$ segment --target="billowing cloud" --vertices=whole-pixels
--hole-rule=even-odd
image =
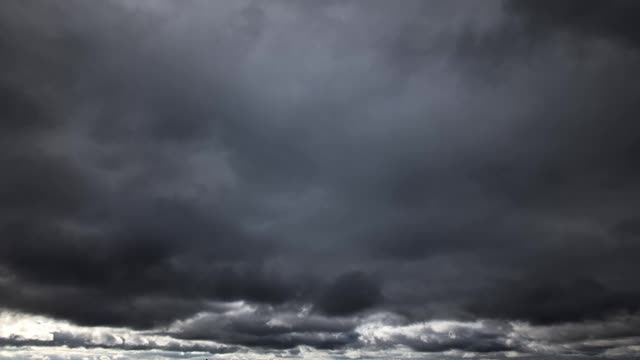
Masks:
[[[0,332],[0,346],[17,357],[50,350],[123,352],[141,357],[154,353],[227,358],[268,356],[326,358],[492,358],[635,358],[640,348],[638,328],[640,224],[638,216],[640,127],[638,7],[634,1],[441,1],[301,2],[120,1],[43,3],[8,0],[0,4],[0,260],[0,308],[11,317],[1,319],[12,332]],[[21,322],[15,316],[33,316],[60,324],[36,338],[8,325]],[[126,335],[147,339],[136,343],[118,340]]]

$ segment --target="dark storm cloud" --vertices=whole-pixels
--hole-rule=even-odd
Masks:
[[[636,47],[640,44],[640,29],[637,22],[640,11],[640,5],[633,1],[623,0],[604,1],[590,0],[585,1],[573,0],[558,1],[553,4],[544,4],[534,1],[527,0],[506,3],[509,8],[518,14],[522,15],[533,25],[543,30],[552,30],[576,31],[589,36],[598,36],[615,39]]]
[[[618,291],[610,289],[592,279],[576,279],[570,282],[559,282],[552,279],[545,281],[535,278],[530,281],[525,278],[523,282],[500,285],[504,292],[500,297],[494,294],[484,299],[482,295],[477,295],[471,308],[475,313],[509,319],[525,319],[538,324],[581,321],[587,319],[601,319],[617,313],[635,313],[638,309],[639,295],[634,292]]]
[[[408,1],[392,6],[382,0],[369,3],[190,2],[184,7],[168,0],[134,5],[124,2],[40,4],[8,1],[1,4],[0,72],[0,307],[47,315],[81,324],[152,328],[187,319],[196,322],[170,335],[180,338],[213,340],[240,346],[286,349],[301,345],[332,349],[364,346],[357,327],[374,312],[394,312],[415,323],[432,319],[521,321],[548,326],[612,319],[638,312],[640,289],[633,277],[638,271],[638,241],[640,100],[637,7],[633,1],[484,2]],[[455,339],[432,331],[432,342],[402,332],[379,344],[385,349],[400,344],[424,353],[457,350],[473,352],[535,351],[521,344],[507,343],[504,333],[464,330]],[[211,301],[243,301],[264,310],[236,317],[211,305]],[[608,345],[589,352],[598,355],[613,347]],[[301,319],[292,313],[306,308]],[[286,325],[271,321],[281,316]]]
[[[236,313],[209,314],[187,321],[175,331],[174,336],[182,339],[215,340],[223,343],[270,349],[287,349],[296,347],[300,345],[312,346],[319,349],[335,349],[356,343],[358,338],[355,332],[356,321],[348,318],[328,318],[317,315],[308,316],[285,309],[259,308]]]
[[[192,94],[182,94],[177,80],[163,79],[161,69],[146,69],[134,60],[132,66],[110,69],[117,64],[102,63],[111,51],[124,51],[133,59],[140,55],[118,35],[130,34],[133,28],[109,29],[116,34],[116,39],[103,38],[102,26],[112,26],[95,11],[104,11],[106,16],[132,16],[113,3],[97,9],[87,4],[73,3],[47,6],[53,13],[48,25],[40,19],[22,24],[10,18],[42,10],[35,5],[10,3],[4,5],[9,11],[5,14],[7,31],[1,40],[12,56],[3,60],[6,89],[2,93],[3,126],[2,145],[6,150],[1,159],[2,173],[2,264],[12,279],[3,285],[4,305],[71,319],[86,324],[108,324],[148,326],[187,315],[204,308],[200,303],[204,298],[240,299],[281,302],[290,296],[289,285],[261,270],[260,259],[273,247],[266,241],[256,240],[214,208],[165,194],[154,194],[146,187],[151,177],[171,178],[168,173],[179,172],[179,164],[164,163],[156,152],[164,140],[185,141],[204,136],[207,124]],[[126,154],[114,154],[107,165],[116,172],[123,166],[138,167],[120,184],[109,184],[103,171],[83,162],[82,154],[52,154],[45,141],[59,135],[62,147],[74,141],[57,132],[66,126],[85,126],[90,124],[73,124],[74,111],[86,106],[111,109],[98,115],[99,134],[89,125],[89,134],[117,136],[111,142],[133,137],[135,149],[120,145]],[[55,16],[72,15],[77,11],[99,16],[95,24],[69,22]],[[76,44],[93,63],[62,46],[56,46],[56,42]],[[58,83],[52,75],[59,71],[56,61],[73,73]],[[140,152],[142,164],[131,164],[129,151]],[[25,63],[36,71],[15,80]],[[68,106],[67,101],[74,103],[61,115],[54,111],[57,106]],[[139,111],[142,123],[133,125],[130,117]],[[131,82],[127,78],[136,74],[149,80]],[[79,310],[90,303],[101,304],[91,311]],[[54,301],[64,293],[69,302]],[[43,56],[28,53],[33,49],[44,52]],[[140,100],[125,91],[140,92]],[[48,86],[51,94],[37,94]],[[147,135],[156,140],[141,144]],[[101,72],[91,75],[94,66]],[[122,41],[120,47],[111,42]],[[138,297],[146,298],[139,305]]]
[[[348,315],[366,309],[375,305],[380,301],[382,296],[380,286],[375,279],[368,278],[366,274],[360,272],[349,272],[341,275],[332,282],[319,296],[317,303],[318,308],[325,313],[335,315]]]

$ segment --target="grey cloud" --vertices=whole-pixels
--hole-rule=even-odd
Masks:
[[[65,319],[81,324],[156,329],[210,310],[210,301],[240,301],[272,311],[236,319],[220,313],[215,319],[220,325],[173,334],[177,337],[204,337],[243,346],[287,348],[303,345],[329,349],[358,347],[354,323],[375,312],[394,312],[415,323],[434,319],[522,321],[546,327],[636,314],[640,290],[634,277],[638,269],[637,223],[638,191],[638,76],[640,71],[634,23],[638,8],[632,1],[486,2],[441,1],[389,3],[299,2],[153,2],[136,5],[120,2],[44,4],[7,1],[1,5],[0,114],[0,296],[1,307]],[[502,338],[475,334],[426,344],[399,336],[385,346],[401,343],[418,351],[498,352],[514,350]],[[286,329],[264,324],[299,308],[308,308],[315,320]]]
[[[549,5],[542,6],[534,1],[512,2],[507,2],[508,7],[524,17],[530,24],[542,30],[557,27],[553,30],[575,31],[583,34],[615,39],[636,47],[639,41],[637,24],[636,20],[640,10],[636,2],[623,0],[616,0],[604,3],[597,1],[582,1],[568,0]]]
[[[311,315],[300,309],[296,312],[289,310],[275,308],[262,307],[255,309],[247,309],[239,312],[201,315],[181,323],[175,329],[170,329],[169,333],[178,338],[185,339],[213,340],[224,343],[269,349],[285,349],[294,348],[301,345],[315,347],[321,349],[330,349],[341,348],[355,343],[358,337],[354,331],[357,321],[351,318],[329,318],[318,315]]]
[[[87,336],[82,336],[66,332],[58,332],[53,334],[52,340],[21,339],[16,337],[6,338],[0,338],[0,345],[14,347],[59,347],[97,349],[115,349],[131,351],[158,350],[173,352],[203,352],[211,354],[218,354],[231,353],[237,351],[235,348],[226,346],[181,344],[176,341],[165,344],[159,344],[152,341],[146,344],[139,344],[129,345],[125,343],[121,343],[119,339],[112,337],[102,342],[97,343]]]

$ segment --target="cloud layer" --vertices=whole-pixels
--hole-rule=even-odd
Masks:
[[[131,351],[202,352],[221,357],[272,354],[293,357],[483,356],[487,358],[577,356],[597,358],[638,356],[640,287],[634,276],[640,271],[640,181],[640,84],[639,6],[633,1],[466,1],[334,2],[175,1],[26,3],[12,0],[0,4],[0,253],[0,307],[11,316],[39,316],[74,327],[41,339],[2,333],[2,348],[99,348]],[[112,331],[163,337],[137,344],[108,340]],[[99,341],[83,333],[103,328]]]

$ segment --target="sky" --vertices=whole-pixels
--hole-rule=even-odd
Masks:
[[[346,1],[284,0],[103,0],[5,0],[0,2],[0,355],[4,359],[230,359],[629,360],[640,358],[640,73],[640,2],[633,0],[483,1],[461,0]]]

